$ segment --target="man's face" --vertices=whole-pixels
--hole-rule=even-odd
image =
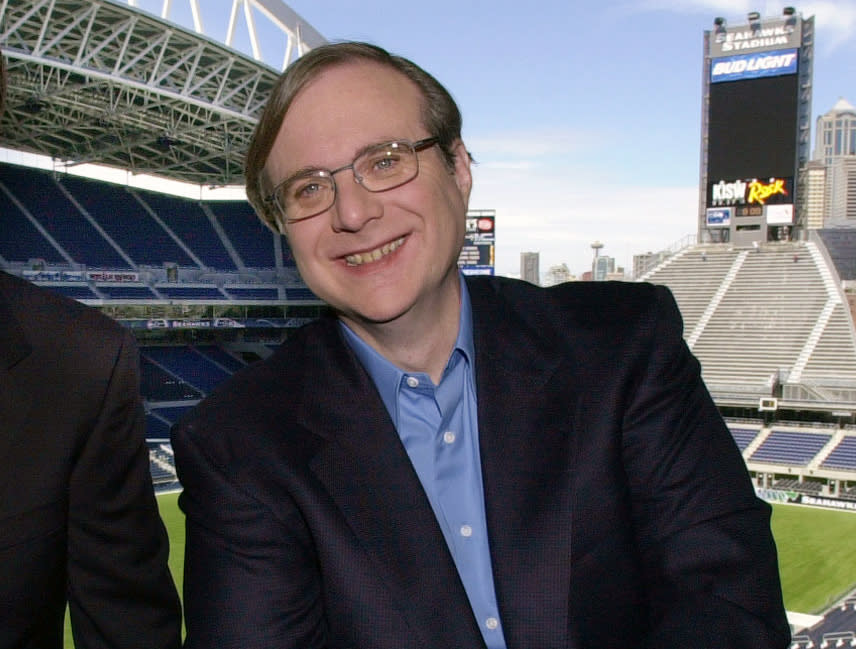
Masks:
[[[469,158],[462,142],[457,142],[455,169],[447,167],[439,147],[433,146],[418,153],[419,173],[412,181],[384,192],[372,193],[356,183],[350,168],[336,174],[337,197],[334,206],[313,217],[286,225],[286,233],[302,277],[316,295],[330,304],[349,322],[368,327],[402,318],[427,316],[444,300],[457,299],[457,260],[465,232],[465,218],[471,183]],[[398,71],[372,62],[356,62],[333,67],[322,72],[296,96],[283,121],[264,171],[274,186],[297,171],[312,168],[334,170],[350,163],[367,146],[397,139],[416,141],[436,135],[427,131],[421,119],[422,96],[417,86]]]

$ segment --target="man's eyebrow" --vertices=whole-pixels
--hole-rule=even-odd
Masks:
[[[279,186],[294,179],[300,177],[309,175],[321,171],[329,173],[331,171],[323,167],[306,166],[291,173],[278,183]]]
[[[375,141],[362,147],[356,151],[354,158],[355,159],[368,151],[377,147],[395,142],[404,141],[406,138],[389,137]]]

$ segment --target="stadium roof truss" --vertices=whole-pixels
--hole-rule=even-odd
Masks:
[[[196,184],[213,186],[243,184],[243,157],[261,110],[279,71],[211,38],[135,8],[106,0],[0,0],[0,46],[8,63],[8,90],[6,111],[0,123],[0,147],[46,155],[66,165],[94,163]],[[313,28],[298,24],[289,29],[280,24],[286,43],[287,56],[297,56],[325,41]],[[272,0],[252,0],[271,18],[273,12],[288,19],[300,19],[283,4]],[[233,30],[236,7],[251,0],[234,0],[229,30]]]

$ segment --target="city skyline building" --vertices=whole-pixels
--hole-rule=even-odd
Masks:
[[[633,263],[632,274],[634,279],[638,279],[648,271],[668,258],[671,253],[665,250],[654,253],[650,251],[640,254],[633,255]]]
[[[831,109],[817,118],[815,133],[815,146],[812,159],[821,161],[829,167],[835,159],[845,156],[856,155],[856,108],[842,96]]]
[[[827,169],[825,164],[819,160],[812,160],[807,163],[804,172],[804,192],[805,200],[804,205],[805,225],[808,230],[815,230],[823,228],[826,220],[826,181]]]
[[[567,264],[563,263],[561,264],[553,265],[546,271],[543,283],[544,286],[551,286],[571,281],[575,281],[576,277],[571,273]]]
[[[539,252],[520,252],[520,278],[533,284],[540,285],[540,281]]]
[[[835,159],[827,171],[826,195],[828,208],[827,213],[826,225],[837,226],[856,227],[856,156],[848,156]]]
[[[816,119],[815,143],[813,162],[817,165],[822,165],[825,169],[823,194],[824,226],[856,226],[856,108],[842,96],[830,110]]]
[[[613,257],[606,255],[599,255],[594,259],[592,273],[592,281],[606,281],[613,278],[616,272],[615,267],[615,260]]]

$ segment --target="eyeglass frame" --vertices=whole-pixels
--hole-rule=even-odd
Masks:
[[[418,153],[440,143],[440,136],[432,136],[415,141],[404,139],[398,139],[380,142],[366,147],[348,164],[332,170],[323,168],[311,169],[291,175],[278,183],[264,200],[266,203],[274,205],[286,223],[298,223],[316,217],[335,205],[338,194],[338,186],[334,177],[338,173],[347,169],[352,169],[354,181],[367,191],[374,193],[381,193],[401,186],[415,179],[419,173]],[[415,172],[411,177],[396,184],[379,190],[370,189],[363,184],[363,177],[358,175],[354,169],[355,163],[370,150],[393,144],[407,145],[413,152],[416,163]],[[332,200],[328,206],[312,214],[293,219],[288,217],[284,206],[279,199],[279,191],[283,186],[299,177],[314,177],[329,178],[333,188],[333,195]]]

